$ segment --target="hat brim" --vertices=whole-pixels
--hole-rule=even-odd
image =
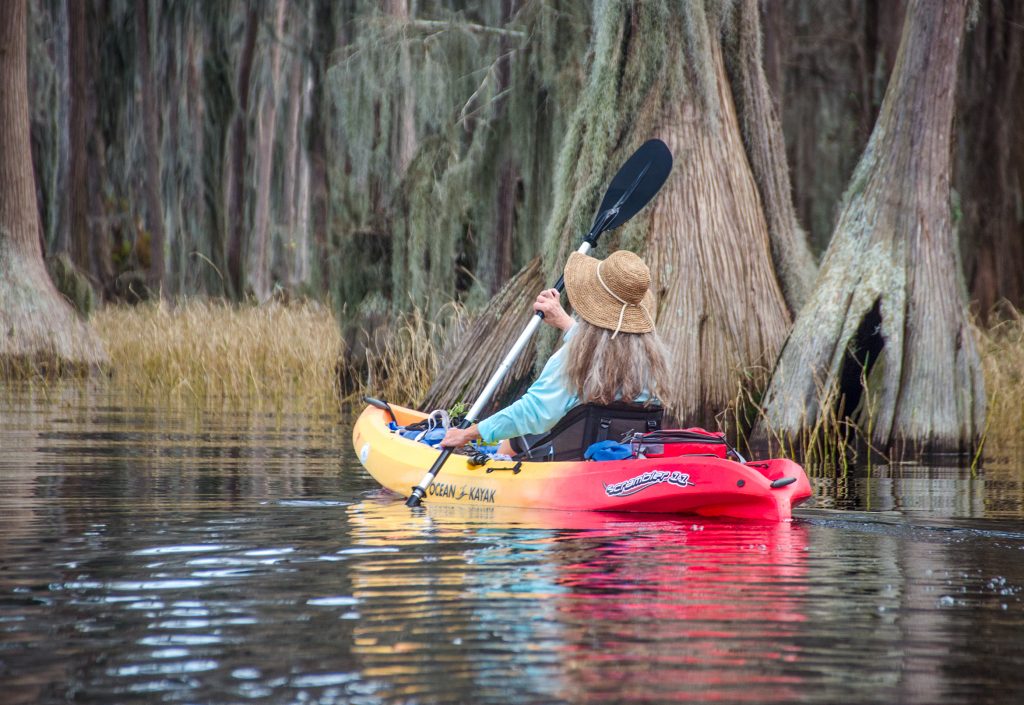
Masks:
[[[623,304],[611,295],[602,285],[598,277],[599,260],[574,251],[569,257],[564,269],[564,282],[567,295],[574,310],[582,319],[595,326],[614,331],[618,325],[619,332],[632,333],[649,333],[655,329],[655,298],[650,289],[643,296],[640,306],[627,305],[623,314]],[[619,326],[620,313],[623,320]]]

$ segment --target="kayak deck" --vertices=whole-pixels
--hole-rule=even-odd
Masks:
[[[811,496],[810,484],[801,466],[787,459],[741,462],[703,455],[593,462],[585,461],[527,462],[492,460],[481,466],[471,465],[467,456],[451,455],[427,492],[424,501],[433,503],[573,510],[691,514],[777,521],[791,519],[793,507]],[[358,418],[353,429],[353,445],[364,468],[383,486],[406,497],[439,455],[438,449],[397,435],[388,428],[389,417],[386,411],[369,405]],[[426,418],[424,413],[392,405],[398,423],[406,426]]]

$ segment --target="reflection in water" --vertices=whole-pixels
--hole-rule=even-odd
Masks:
[[[121,406],[108,397],[59,391],[49,402],[23,397],[4,406],[0,422],[0,690],[3,703],[111,702],[549,702],[1015,702],[1024,692],[1019,675],[1024,667],[1024,529],[1019,468],[971,472],[884,468],[818,484],[818,506],[845,506],[858,512],[809,511],[793,524],[764,524],[622,515],[429,506],[411,512],[367,478],[348,456],[348,430],[333,420],[290,415],[203,415],[143,406]]]

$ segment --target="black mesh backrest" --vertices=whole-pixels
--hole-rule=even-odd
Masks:
[[[623,441],[635,433],[647,433],[660,429],[664,412],[661,407],[646,407],[633,404],[619,403],[607,406],[592,404],[581,405],[572,409],[546,434],[525,439],[529,449],[518,454],[515,459],[544,460],[581,460],[586,449],[594,443],[605,440]]]

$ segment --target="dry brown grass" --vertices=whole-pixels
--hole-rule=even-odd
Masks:
[[[334,387],[335,371],[342,345],[338,326],[329,309],[316,303],[251,305],[237,306],[221,302],[192,299],[174,305],[153,303],[134,307],[110,306],[94,315],[93,322],[108,351],[115,382],[148,398],[179,401],[204,406],[222,405],[288,408],[337,409]]]
[[[93,316],[93,325],[108,350],[114,383],[128,392],[150,399],[207,407],[312,409],[319,412],[362,407],[361,398],[365,393],[409,406],[423,397],[438,370],[439,351],[464,323],[463,310],[452,305],[435,321],[417,311],[397,317],[375,336],[377,343],[358,365],[356,391],[339,401],[338,372],[344,358],[339,325],[329,309],[317,303],[239,305],[193,298],[174,305],[166,303],[107,307]]]
[[[424,398],[439,370],[443,352],[466,326],[467,316],[462,306],[453,304],[444,308],[436,318],[428,318],[419,309],[397,316],[387,324],[385,331],[377,331],[373,352],[367,352],[365,360],[352,362],[358,363],[358,388],[341,401],[353,408],[362,408],[361,396],[365,394],[405,406],[413,406]]]
[[[1019,452],[1024,442],[1024,315],[1018,310],[1010,306],[1001,307],[987,329],[979,330],[977,335],[983,367],[988,401],[985,444],[988,452]]]
[[[343,347],[336,320],[327,308],[314,302],[255,306],[191,300],[178,304],[150,304],[134,307],[108,307],[94,315],[93,322],[109,353],[114,377],[120,385],[145,397],[209,406],[309,408],[320,411],[338,409],[337,370]],[[361,394],[371,394],[399,404],[413,404],[423,398],[441,363],[441,352],[466,326],[466,315],[454,307],[437,319],[429,319],[417,311],[397,318],[389,324],[374,355],[366,361],[358,389],[341,402],[359,408]],[[989,452],[1019,451],[1024,429],[1024,314],[1007,307],[992,327],[977,331],[989,401],[985,447]],[[790,447],[775,440],[786,454],[814,457],[818,464],[842,468],[852,440],[862,435],[844,419],[827,418]],[[734,431],[756,417],[757,400],[742,388],[721,421]]]

